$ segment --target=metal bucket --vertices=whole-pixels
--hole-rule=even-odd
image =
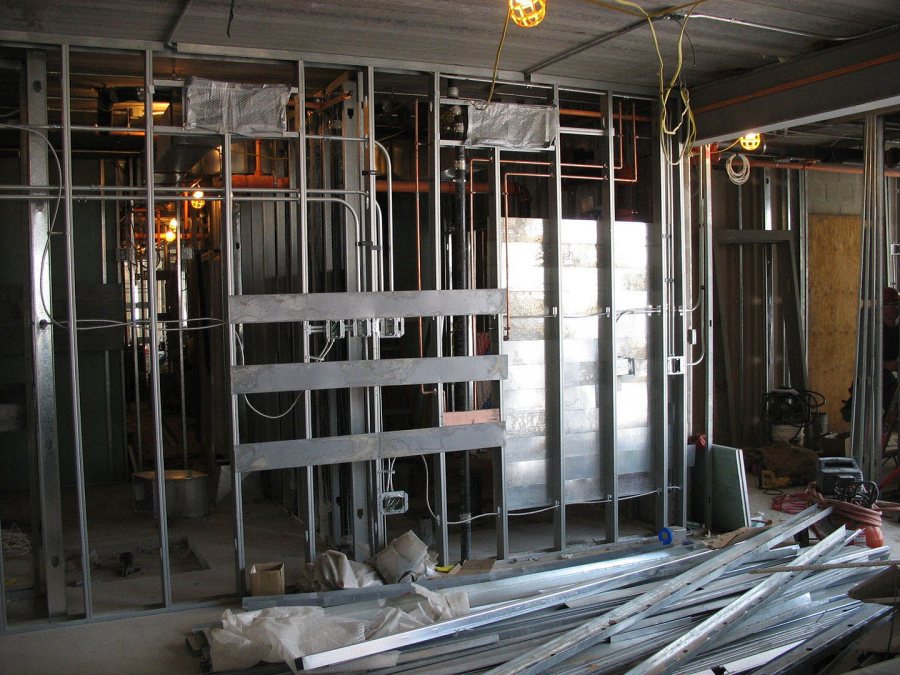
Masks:
[[[194,518],[208,515],[207,474],[202,472],[182,470],[165,470],[165,496],[167,517],[181,517]],[[158,518],[159,514],[156,478],[156,471],[145,471],[133,474],[133,484],[137,511]]]

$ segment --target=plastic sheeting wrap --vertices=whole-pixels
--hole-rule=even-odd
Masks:
[[[470,105],[468,111],[469,122],[465,145],[479,145],[524,150],[542,150],[552,148],[559,125],[558,110],[554,107],[497,103],[491,103],[483,106]]]
[[[247,133],[281,133],[286,131],[286,106],[290,93],[289,87],[283,85],[230,83],[192,77],[185,86],[185,129],[199,128],[218,132]]]
[[[295,660],[303,656],[348,646],[422,627],[466,615],[470,610],[467,593],[461,591],[433,592],[412,583],[410,593],[387,601],[384,607],[368,612],[356,612],[352,617],[335,615],[320,607],[277,607],[239,613],[226,610],[222,618],[222,627],[212,629],[209,634],[212,665],[216,671],[250,668],[260,662],[284,662],[296,673]],[[396,665],[397,651],[376,656],[380,661],[367,665],[372,668],[390,668]]]

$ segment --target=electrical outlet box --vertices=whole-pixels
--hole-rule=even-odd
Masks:
[[[373,336],[373,321],[370,319],[356,319],[351,321],[352,325],[351,329],[353,337],[360,338],[367,338]]]
[[[635,375],[635,360],[631,357],[618,357],[616,363],[616,376],[626,376]]]
[[[345,337],[346,331],[344,322],[341,320],[325,320],[325,334],[326,338],[332,340],[341,339]]]
[[[404,320],[401,316],[400,318],[378,318],[376,324],[376,333],[382,338],[401,338],[404,334]]]
[[[680,375],[684,374],[684,369],[685,365],[683,357],[679,356],[670,356],[667,360],[667,373],[670,375]]]
[[[404,491],[391,491],[387,492],[383,492],[381,496],[381,501],[379,505],[379,509],[382,515],[396,515],[404,513],[408,510],[408,494]]]

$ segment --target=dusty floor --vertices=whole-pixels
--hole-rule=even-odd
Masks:
[[[217,620],[226,606],[239,607],[235,604],[148,615],[134,618],[64,626],[0,637],[0,673],[9,674],[73,672],[100,675],[127,672],[137,674],[199,672],[199,659],[189,653],[183,640],[192,626]],[[158,548],[153,519],[133,512],[131,491],[109,486],[90,490],[89,501],[90,540],[94,558],[100,564],[92,576],[96,614],[130,611],[160,603],[161,583],[158,568],[143,561],[153,560]],[[208,519],[173,519],[169,524],[170,538],[188,545],[180,572],[173,574],[173,592],[177,602],[187,603],[217,594],[228,595],[235,584],[231,548],[231,509],[227,501],[213,508]],[[303,525],[270,502],[249,498],[245,512],[248,561],[283,560],[288,562],[288,581],[295,579],[301,563]],[[514,550],[546,548],[552,544],[550,530],[544,518],[528,517],[515,524],[511,538]],[[570,514],[570,541],[589,545],[597,535],[603,513],[594,507]],[[143,552],[139,572],[123,579],[109,568],[122,548]],[[473,530],[474,555],[493,556],[496,530],[487,523]],[[750,513],[768,518],[781,516],[772,509],[772,497],[750,486]],[[22,627],[35,615],[34,601],[26,598],[10,602],[10,619]],[[894,548],[893,558],[900,558],[900,524],[895,516],[884,521],[885,542]],[[73,613],[80,608],[81,588],[74,584],[68,588]],[[68,561],[70,577],[76,581],[80,574],[75,559]],[[626,529],[626,535],[650,534],[636,525]]]

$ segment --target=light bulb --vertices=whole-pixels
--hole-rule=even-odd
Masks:
[[[172,243],[177,239],[177,234],[174,230],[170,230],[165,231],[164,238],[167,243]]]
[[[178,225],[179,225],[177,218],[173,218],[169,221],[168,226],[169,230],[173,232],[178,229]]]
[[[546,0],[509,0],[509,10],[510,16],[515,24],[523,28],[529,28],[534,27],[541,23],[545,16],[546,12]]]
[[[190,204],[193,208],[198,210],[203,208],[205,205],[204,194],[202,190],[197,190],[192,193],[192,198]]]
[[[761,134],[754,132],[749,132],[740,137],[739,142],[742,148],[747,151],[753,151],[759,148],[761,143]]]

